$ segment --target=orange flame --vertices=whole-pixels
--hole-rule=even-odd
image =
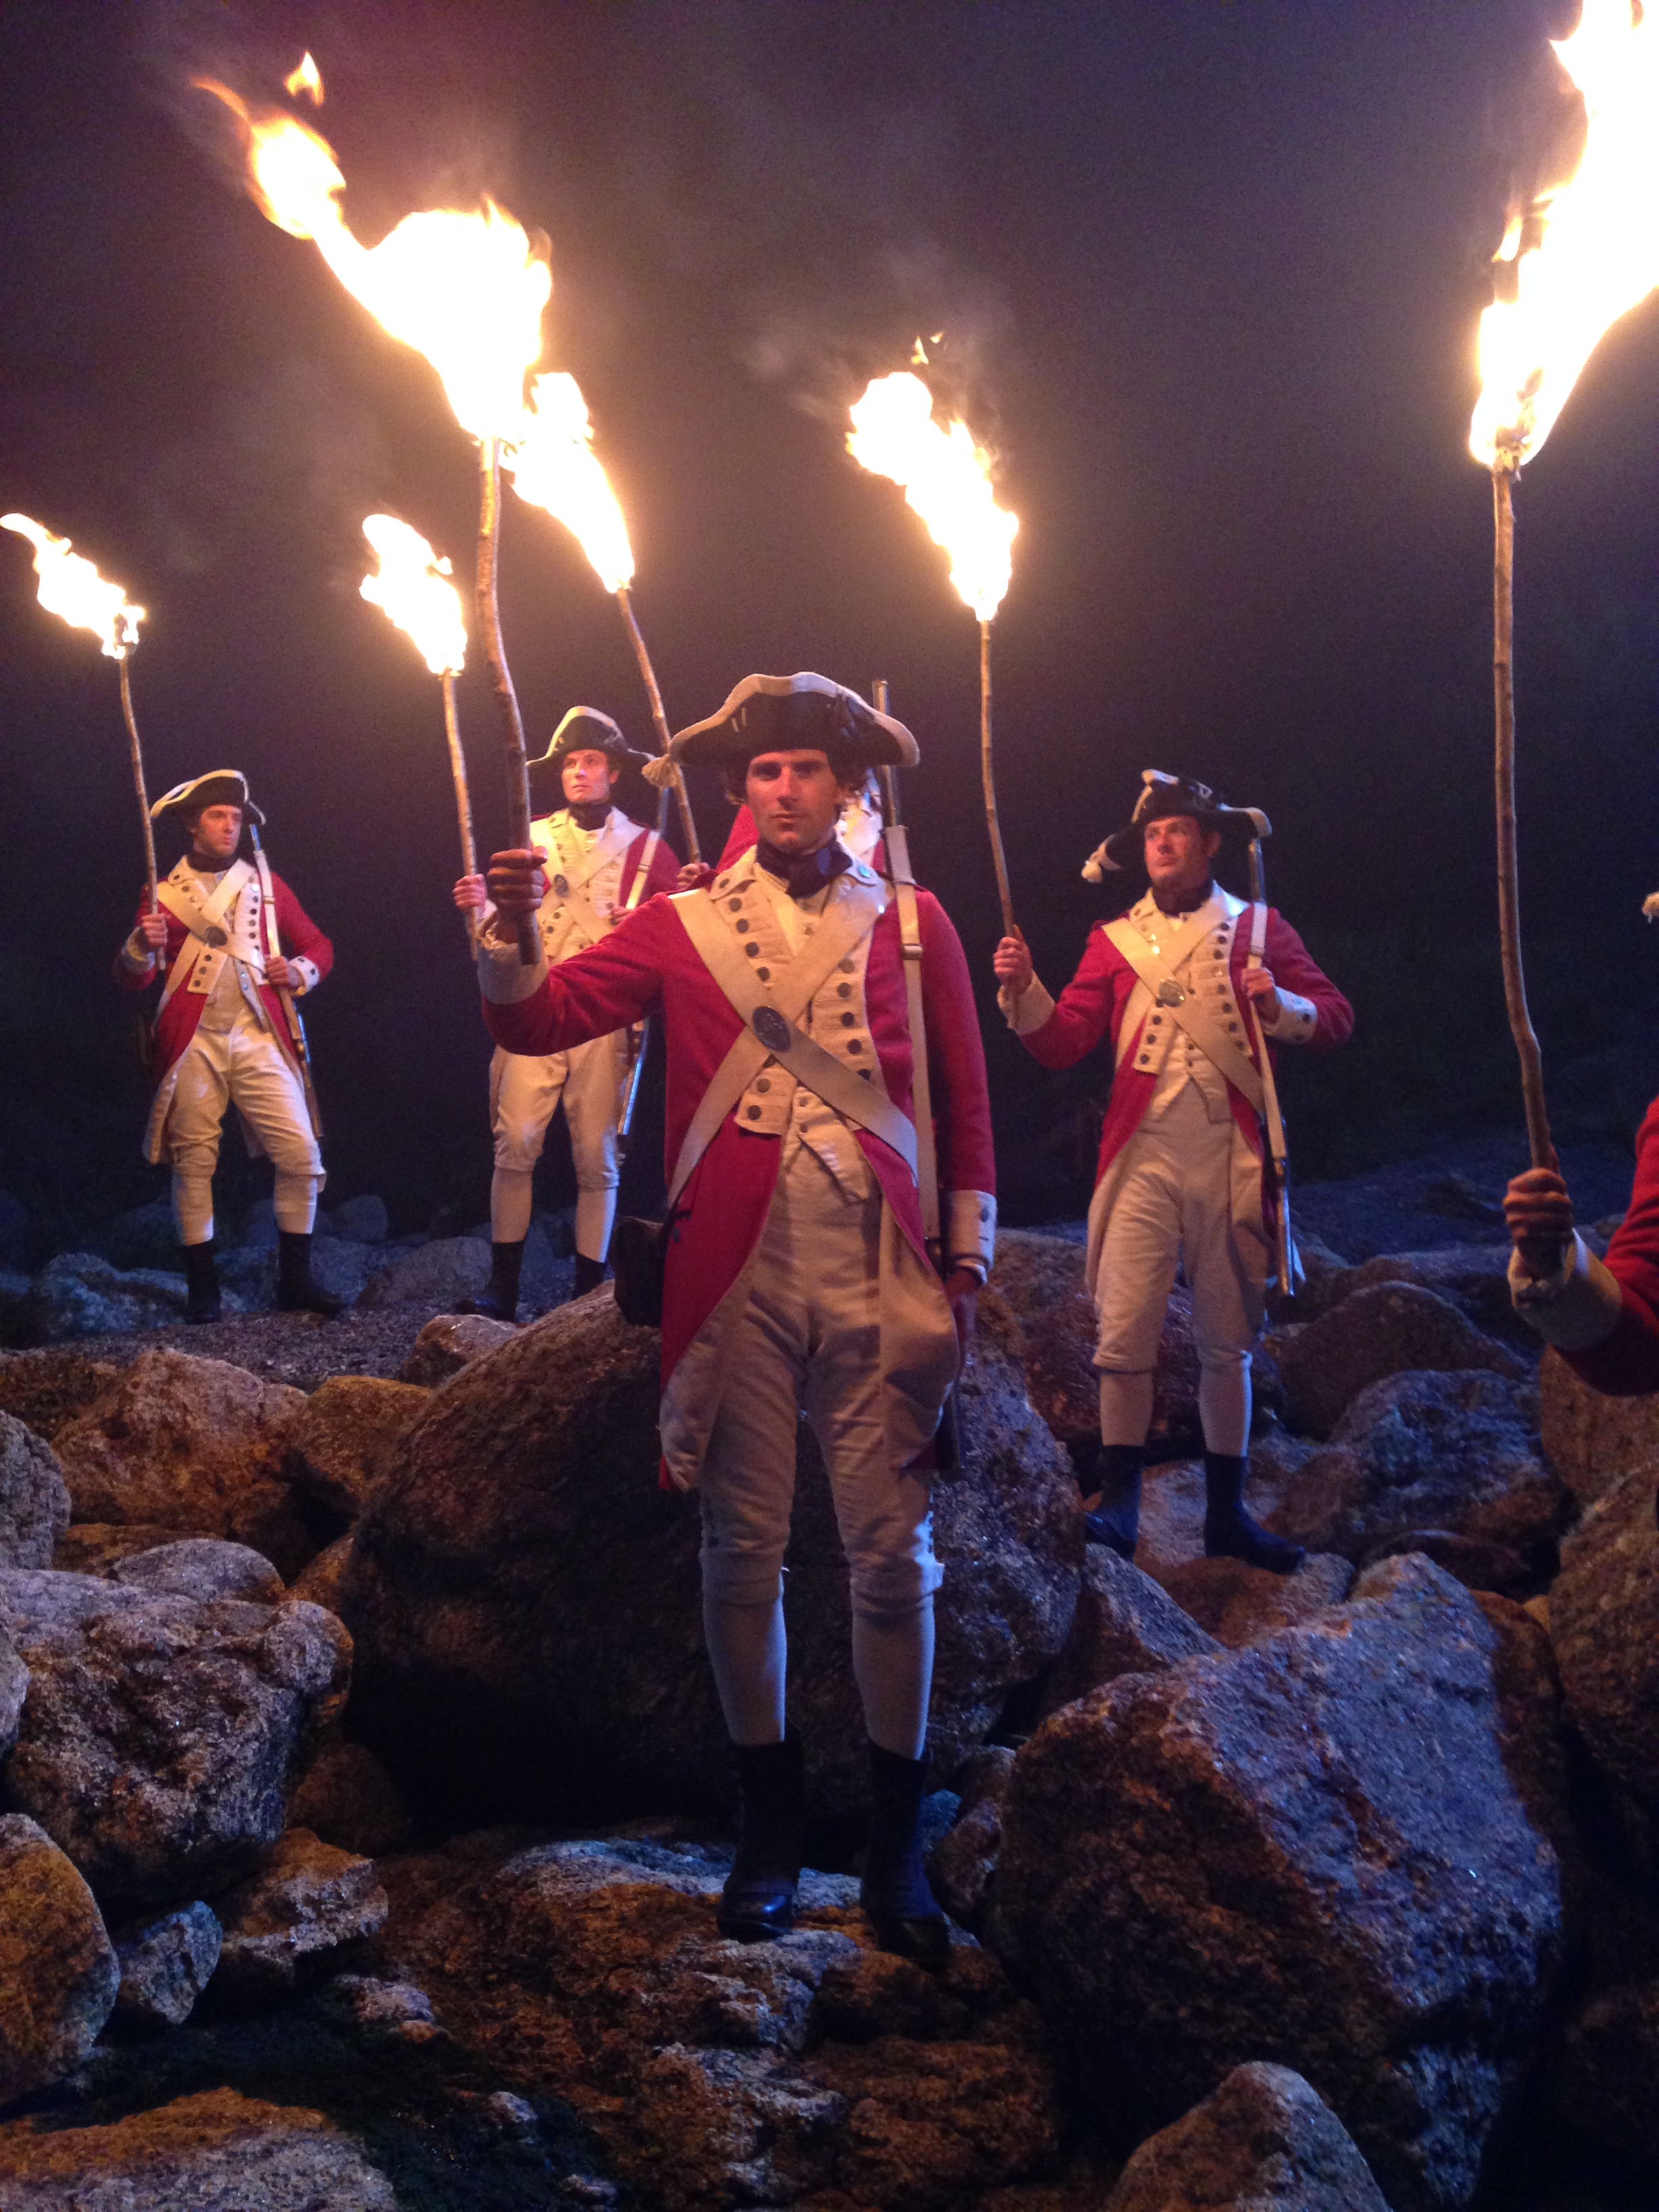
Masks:
[[[382,608],[390,619],[410,638],[434,675],[459,672],[465,663],[466,635],[459,590],[451,581],[452,566],[448,557],[436,556],[428,543],[410,526],[390,515],[374,513],[363,520],[362,530],[379,561],[379,569],[363,579],[360,587],[362,599]]]
[[[434,210],[408,215],[374,248],[364,247],[348,228],[336,200],[345,183],[329,144],[312,128],[279,110],[252,111],[222,84],[197,80],[239,115],[247,137],[250,191],[270,220],[298,238],[313,239],[339,281],[392,334],[424,355],[437,372],[458,421],[475,438],[514,438],[523,423],[525,378],[542,350],[541,316],[551,291],[550,273],[517,221],[487,198],[477,211]]]
[[[1572,37],[1551,44],[1583,100],[1588,135],[1575,177],[1538,204],[1524,228],[1540,240],[1528,249],[1519,218],[1511,221],[1497,259],[1516,262],[1511,297],[1496,301],[1481,316],[1478,355],[1482,388],[1471,425],[1469,452],[1487,468],[1516,469],[1540,448],[1602,333],[1659,284],[1659,9],[1650,3],[1639,23],[1632,21],[1630,0],[1586,0]]]
[[[298,65],[284,80],[284,88],[290,97],[296,99],[303,93],[308,95],[314,106],[322,105],[325,97],[323,83],[319,70],[311,53],[307,51]]]
[[[934,541],[951,555],[951,580],[982,623],[993,618],[1009,584],[1018,518],[996,505],[992,491],[990,457],[975,441],[965,423],[954,418],[945,428],[933,420],[933,398],[926,385],[906,371],[873,380],[851,410],[853,429],[847,441],[848,451],[866,469],[890,477],[904,488],[907,501],[921,516]]]
[[[105,656],[124,659],[138,641],[137,625],[146,616],[145,609],[128,603],[122,587],[100,577],[93,562],[72,552],[70,539],[57,537],[35,520],[15,512],[0,517],[0,526],[27,537],[35,547],[33,565],[39,579],[39,603],[72,626],[85,629],[100,638]]]
[[[521,427],[516,446],[502,454],[520,496],[551,514],[572,531],[607,591],[614,593],[631,582],[635,564],[623,515],[603,467],[593,451],[588,410],[575,379],[566,373],[546,374],[535,380],[531,410]]]

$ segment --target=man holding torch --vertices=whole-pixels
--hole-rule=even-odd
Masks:
[[[1100,1322],[1094,1364],[1100,1376],[1102,1506],[1091,1518],[1090,1535],[1129,1559],[1135,1549],[1144,1449],[1152,1413],[1158,1347],[1178,1261],[1191,1287],[1206,1480],[1206,1551],[1285,1573],[1300,1563],[1302,1550],[1258,1525],[1243,1504],[1251,1406],[1250,1352],[1261,1329],[1274,1245],[1267,1224],[1274,1195],[1261,1128],[1267,1041],[1319,1049],[1343,1043],[1352,1030],[1352,1010],[1276,910],[1245,904],[1215,884],[1211,866],[1224,848],[1241,854],[1268,825],[1249,811],[1221,805],[1206,785],[1148,769],[1129,824],[1107,839],[1083,870],[1094,881],[1107,869],[1143,872],[1149,889],[1127,914],[1093,932],[1077,974],[1056,1003],[1037,979],[1023,937],[1004,937],[994,959],[1005,1017],[1034,1056],[1051,1069],[1070,1067],[1109,1033],[1115,1065],[1089,1220],[1087,1274]]]
[[[931,1446],[994,1251],[994,1166],[982,1051],[965,962],[951,922],[927,893],[916,893],[922,1045],[913,1034],[903,951],[908,923],[884,882],[836,842],[836,817],[872,765],[915,763],[910,732],[822,675],[747,678],[716,714],[673,738],[676,762],[712,761],[752,811],[758,839],[707,886],[653,902],[568,961],[526,972],[514,953],[513,920],[540,905],[544,878],[532,853],[497,854],[489,883],[501,915],[480,937],[479,969],[489,1030],[509,1054],[561,1051],[662,1009],[668,1050],[667,1154],[672,1232],[664,1249],[662,1437],[665,1481],[702,1493],[704,1620],[713,1670],[738,1772],[742,1830],[718,1913],[722,1931],[741,1940],[767,1940],[791,1926],[805,1816],[801,1743],[786,1724],[786,1648],[781,1595],[800,1411],[813,1422],[828,1468],[852,1583],[853,1664],[868,1729],[872,1806],[863,1899],[884,1947],[936,1964],[948,1950],[948,1928],[928,1890],[917,1843],[939,1569],[931,1544]],[[918,1050],[930,1084],[944,1230],[938,1264],[926,1249],[919,1193]]]
[[[495,1153],[491,1189],[491,1276],[473,1310],[509,1322],[516,1317],[523,1250],[532,1218],[533,1174],[553,1113],[563,1103],[578,1184],[575,1225],[575,1295],[581,1296],[605,1279],[619,1182],[618,1130],[631,1065],[629,1033],[621,1029],[566,1050],[529,1056],[496,1048],[490,1070],[490,1109]],[[550,880],[538,917],[546,961],[556,965],[598,942],[644,899],[676,886],[676,858],[656,833],[634,822],[614,804],[613,793],[623,769],[649,757],[629,748],[617,723],[596,709],[576,706],[566,714],[534,770],[558,772],[565,805],[532,822],[531,845],[543,854]],[[488,914],[488,889],[482,875],[466,875],[454,885],[454,903],[464,912]]]
[[[185,1259],[190,1322],[216,1321],[222,1307],[214,1256],[213,1179],[226,1108],[237,1107],[250,1148],[274,1162],[279,1309],[335,1315],[340,1305],[313,1283],[310,1257],[317,1199],[325,1176],[302,1039],[292,1002],[322,982],[332,967],[332,948],[279,876],[239,855],[245,821],[264,823],[241,771],[226,769],[191,780],[167,792],[150,810],[156,822],[176,817],[190,839],[189,849],[159,887],[156,909],[146,900],[115,964],[118,984],[137,993],[163,979],[155,1029],[156,1089],[145,1141],[146,1158],[172,1164],[173,1212]]]

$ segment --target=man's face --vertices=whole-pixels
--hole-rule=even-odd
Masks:
[[[823,750],[801,749],[758,754],[748,763],[744,793],[761,839],[784,854],[811,854],[826,843],[833,834],[839,812],[849,793],[837,781]]]
[[[1160,817],[1147,824],[1143,834],[1146,866],[1154,890],[1179,894],[1200,890],[1209,878],[1212,860],[1221,844],[1218,831],[1205,830],[1194,817],[1181,815]]]
[[[562,770],[562,785],[567,804],[590,805],[607,802],[620,773],[602,748],[572,749],[564,757]]]
[[[243,815],[241,807],[228,804],[215,804],[203,808],[191,826],[192,842],[198,854],[222,867],[234,858],[240,839]]]

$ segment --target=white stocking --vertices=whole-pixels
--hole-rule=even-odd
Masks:
[[[495,1167],[491,1187],[491,1239],[497,1243],[521,1243],[527,1235],[532,1214],[533,1170]]]
[[[295,1174],[278,1170],[275,1177],[273,1207],[278,1231],[289,1233],[308,1234],[313,1231],[317,1202],[318,1178],[308,1174]]]
[[[574,1239],[576,1253],[590,1260],[601,1262],[607,1257],[617,1205],[617,1188],[613,1186],[602,1188],[579,1189],[575,1208]]]
[[[1201,1427],[1207,1452],[1240,1457],[1247,1453],[1252,1406],[1251,1371],[1248,1352],[1236,1356],[1225,1355],[1215,1364],[1201,1364],[1199,1401]]]
[[[187,1176],[175,1170],[172,1184],[173,1211],[180,1243],[187,1247],[210,1243],[215,1231],[211,1176]]]
[[[760,1605],[741,1605],[713,1595],[705,1584],[703,1597],[703,1620],[707,1644],[728,1735],[736,1745],[752,1746],[781,1741],[784,1739],[787,1647],[781,1598]]]
[[[930,1592],[913,1606],[878,1611],[854,1609],[852,1623],[852,1659],[870,1741],[900,1758],[919,1759],[925,1747],[935,1639],[933,1596]]]
[[[1154,1407],[1155,1372],[1101,1372],[1098,1378],[1102,1443],[1108,1447],[1144,1445],[1149,1431]]]

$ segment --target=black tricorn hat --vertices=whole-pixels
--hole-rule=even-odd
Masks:
[[[250,800],[246,776],[239,769],[222,769],[188,780],[172,787],[150,806],[151,819],[159,822],[168,814],[188,815],[214,805],[229,805],[240,807],[245,817],[263,827],[266,819],[262,811]]]
[[[558,768],[568,752],[591,749],[605,752],[617,768],[641,767],[651,756],[630,747],[619,725],[612,718],[590,707],[578,705],[568,709],[551,737],[546,753],[527,764],[530,769]]]
[[[1194,780],[1149,768],[1142,772],[1142,787],[1127,825],[1110,834],[1089,858],[1081,872],[1085,880],[1099,884],[1107,872],[1144,871],[1144,832],[1150,822],[1177,816],[1191,817],[1207,830],[1218,831],[1223,840],[1217,858],[1238,859],[1247,853],[1252,842],[1272,835],[1272,823],[1260,809],[1231,807],[1222,803],[1210,787]]]
[[[802,672],[785,677],[755,674],[745,678],[733,690],[717,714],[675,734],[669,754],[675,763],[705,762],[737,768],[762,752],[836,748],[861,767],[917,764],[920,750],[907,726],[873,708],[860,696],[819,674]]]

